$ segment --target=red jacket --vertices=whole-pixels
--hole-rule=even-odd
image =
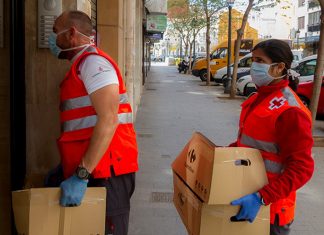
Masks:
[[[259,127],[255,124],[256,129],[252,127],[250,132],[259,133],[258,129],[264,129],[266,137],[270,131],[275,143],[279,150],[278,155],[279,162],[283,165],[285,170],[274,180],[269,180],[269,184],[267,185],[259,191],[267,204],[277,202],[272,205],[272,213],[275,210],[280,213],[280,207],[276,208],[276,203],[289,196],[293,202],[295,197],[291,193],[295,191],[306,183],[312,175],[314,168],[314,162],[311,156],[311,150],[313,143],[311,128],[311,121],[305,108],[289,107],[288,106],[283,110],[282,110],[276,118],[274,127],[270,130],[268,126],[263,127]],[[245,103],[251,103],[246,117],[254,116],[255,112],[260,112],[260,106],[263,101],[267,101],[270,97],[279,95],[282,89],[287,89],[288,83],[287,81],[283,81],[275,85],[263,87],[260,88],[257,95],[248,99]],[[281,225],[287,223],[288,218],[282,218],[280,222]],[[241,146],[239,140],[237,143],[230,145],[233,146]],[[265,158],[273,159],[272,155]],[[291,205],[292,213],[293,216],[293,205]],[[242,113],[246,111],[243,107]],[[272,216],[272,220],[274,220],[274,216]]]
[[[61,101],[61,120],[62,132],[58,142],[64,174],[66,178],[72,175],[75,171],[88,148],[94,127],[96,123],[97,119],[96,111],[92,105],[90,98],[83,83],[79,77],[79,72],[78,68],[80,63],[89,55],[98,55],[107,59],[113,66],[117,74],[119,82],[119,90],[120,100],[118,114],[119,124],[107,150],[92,173],[92,177],[97,178],[105,178],[110,177],[110,166],[113,166],[116,175],[127,174],[138,170],[137,157],[138,153],[137,149],[136,136],[133,125],[132,110],[128,100],[125,86],[120,72],[117,65],[107,54],[92,46],[86,49],[82,54],[72,65],[70,70],[60,85],[61,91],[60,99]]]

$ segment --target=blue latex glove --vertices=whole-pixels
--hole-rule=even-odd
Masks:
[[[77,177],[77,176],[74,175],[62,182],[60,186],[61,188],[61,192],[60,205],[64,207],[69,207],[78,206],[80,205],[86,191],[87,187],[88,180],[84,180]]]
[[[237,220],[241,220],[243,219],[248,220],[251,224],[255,219],[257,214],[262,204],[261,199],[257,194],[258,193],[253,193],[255,194],[250,194],[243,197],[237,200],[232,201],[231,204],[232,205],[237,206],[237,205],[241,206],[241,208],[239,212],[236,216]]]

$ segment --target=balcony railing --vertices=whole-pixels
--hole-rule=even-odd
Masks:
[[[308,31],[311,32],[315,32],[320,31],[320,26],[322,25],[318,24],[315,24],[317,25],[308,25]]]

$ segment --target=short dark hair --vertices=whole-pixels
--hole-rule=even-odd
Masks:
[[[93,28],[91,19],[90,18],[87,14],[81,11],[78,11],[74,10],[72,11],[68,11],[67,14],[67,22],[71,28],[72,25],[73,26],[74,26],[82,33],[88,36],[90,36],[92,33]]]
[[[262,41],[255,46],[252,50],[253,51],[257,49],[260,49],[271,59],[272,63],[284,63],[285,67],[284,74],[287,74],[287,78],[289,79],[289,86],[294,90],[296,90],[298,86],[299,81],[298,78],[295,78],[289,75],[288,70],[291,69],[291,65],[293,61],[294,58],[292,52],[288,43],[284,41],[276,39],[271,39],[263,41]]]

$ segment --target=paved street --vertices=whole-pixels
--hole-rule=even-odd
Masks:
[[[144,89],[140,107],[137,115],[136,128],[138,136],[140,170],[137,175],[136,182],[136,189],[132,201],[129,235],[186,235],[186,231],[172,203],[172,194],[173,190],[171,164],[175,158],[190,138],[194,131],[200,131],[218,145],[227,145],[235,140],[240,110],[240,105],[243,99],[230,100],[217,98],[223,93],[222,87],[213,86],[207,87],[198,78],[188,75],[179,74],[176,67],[158,66],[153,66]],[[291,235],[324,235],[324,188],[322,183],[324,179],[324,148],[314,148],[314,155],[316,162],[316,169],[315,174],[311,182],[298,192],[298,201],[296,218]]]

